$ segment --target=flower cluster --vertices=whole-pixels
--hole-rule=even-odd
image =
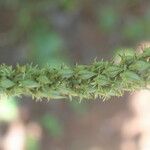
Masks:
[[[30,64],[19,66],[21,65],[16,65],[15,69],[11,66],[8,66],[4,64],[0,65],[0,95],[4,94],[8,96],[15,96],[28,95],[34,98],[39,99],[43,98],[52,99],[67,98],[78,97],[81,99],[91,99],[100,98],[104,99],[109,98],[113,96],[122,96],[125,91],[129,91],[131,92],[143,88],[147,88],[150,83],[150,48],[146,48],[142,53],[137,53],[133,51],[126,53],[126,51],[116,54],[120,59],[116,62],[115,58],[110,61],[95,61],[90,65],[77,65],[71,68],[67,66],[63,65],[59,68],[53,68],[48,65],[42,68]]]

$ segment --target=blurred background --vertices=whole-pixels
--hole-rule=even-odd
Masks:
[[[0,0],[0,63],[4,63],[15,66],[18,63],[22,64],[29,63],[37,64],[43,67],[47,63],[54,67],[56,67],[63,63],[71,66],[76,63],[81,64],[88,64],[92,62],[95,57],[100,61],[103,57],[105,60],[110,59],[115,52],[120,49],[134,47],[141,41],[148,41],[150,37],[150,0],[69,0]],[[33,100],[29,97],[17,98],[1,98],[0,103],[0,150],[128,150],[150,150],[150,92],[144,90],[129,95],[126,93],[122,98],[112,98],[111,100],[102,102],[100,99],[94,100],[86,100],[79,103],[78,98],[72,101],[66,100],[49,100],[37,101]]]

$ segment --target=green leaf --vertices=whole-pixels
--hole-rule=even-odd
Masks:
[[[109,66],[109,67],[105,69],[103,73],[109,76],[111,76],[111,78],[115,77],[116,75],[122,71],[122,70],[123,69],[118,66]]]
[[[6,78],[5,79],[1,79],[0,83],[0,87],[5,88],[9,88],[15,85],[16,84],[12,81]]]
[[[146,48],[142,54],[142,57],[150,57],[150,48]]]
[[[150,63],[140,60],[138,61],[133,64],[129,66],[129,69],[134,70],[136,70],[140,72],[147,71],[145,70],[150,69]]]
[[[85,70],[81,70],[80,69],[79,74],[82,79],[88,79],[94,76],[95,74],[96,76],[96,73]]]
[[[66,69],[62,69],[60,70],[60,74],[61,74],[63,78],[68,78],[72,76],[73,74],[73,70],[72,70],[68,68],[69,69],[64,68]]]
[[[123,80],[130,81],[140,81],[141,80],[140,76],[132,71],[127,71],[123,73],[122,72],[121,76]]]
[[[105,86],[109,84],[110,84],[110,82],[109,78],[103,75],[99,75],[93,80],[96,82],[92,83],[92,85],[96,85]]]
[[[37,82],[38,81],[43,84],[46,84],[50,82],[47,76],[43,75],[41,75],[37,78]]]
[[[26,87],[27,88],[33,88],[40,87],[40,84],[35,81],[31,80],[25,80],[20,82],[21,85]]]

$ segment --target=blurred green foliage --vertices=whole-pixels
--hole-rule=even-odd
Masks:
[[[136,20],[134,19],[132,20],[128,22],[127,22],[126,26],[124,26],[123,30],[123,34],[126,38],[134,40],[135,38],[137,40],[138,38],[138,40],[142,38],[143,37],[145,33],[144,32],[144,28],[145,28],[143,24],[143,21],[139,20]]]
[[[98,17],[100,30],[106,34],[111,35],[113,35],[117,37],[122,37],[120,38],[124,41],[129,41],[132,43],[136,43],[139,41],[144,40],[142,39],[146,40],[150,38],[150,27],[149,29],[150,23],[150,18],[149,20],[150,11],[146,9],[145,10],[144,12],[138,13],[134,13],[134,11],[140,12],[139,3],[140,2],[136,1],[129,3],[128,1],[124,1],[122,4],[120,0],[120,2],[118,2],[113,5],[109,4],[99,8]],[[131,10],[130,11],[128,10],[131,6],[132,9],[133,6],[133,11]]]
[[[48,131],[49,135],[50,135],[55,138],[57,138],[63,135],[63,130],[64,132],[63,126],[59,119],[51,114],[46,114],[42,117],[41,122],[41,123],[46,130]]]
[[[40,145],[38,140],[36,140],[38,139],[30,135],[27,135],[26,142],[26,150],[39,150],[40,149]]]
[[[15,119],[17,118],[18,114],[18,106],[17,102],[15,98],[9,97],[10,98],[3,96],[5,97],[1,96],[0,101],[0,121],[10,122]]]
[[[0,5],[2,5],[6,7],[9,7],[14,8],[19,6],[20,5],[26,5],[27,3],[28,7],[32,6],[32,9],[43,10],[49,5],[49,6],[52,5],[50,6],[61,8],[63,10],[67,11],[71,11],[75,9],[78,5],[80,1],[78,0],[54,0],[56,1],[50,0],[41,0],[43,1],[38,0],[34,1],[36,0],[12,0],[14,1],[10,0],[1,0],[0,3]]]
[[[118,23],[119,19],[119,15],[115,8],[111,6],[105,6],[107,7],[102,7],[104,8],[100,9],[100,13],[99,20],[100,28],[101,28],[106,32],[108,33],[114,30],[115,28],[116,30],[116,26]]]
[[[64,53],[66,49],[64,45],[66,45],[65,44],[61,36],[54,28],[51,23],[52,22],[48,20],[47,16],[42,14],[46,13],[47,9],[52,7],[55,8],[59,7],[63,9],[68,11],[72,9],[77,1],[59,0],[53,1],[49,0],[37,1],[23,1],[17,0],[12,3],[8,0],[6,1],[2,1],[0,4],[4,6],[9,8],[13,7],[14,10],[17,9],[17,14],[16,12],[15,19],[16,21],[14,26],[10,32],[10,36],[11,36],[14,42],[15,42],[21,39],[19,38],[24,38],[25,42],[26,42],[28,54],[27,53],[28,58],[26,58],[26,61],[34,62],[35,63],[41,65],[49,64],[54,67],[59,65],[63,63],[64,62],[68,63],[68,59],[65,53]]]
[[[63,43],[62,39],[57,33],[52,31],[53,32],[48,32],[45,27],[40,26],[42,27],[38,27],[36,31],[30,36],[29,45],[29,46],[31,49],[29,53],[29,57],[37,64],[43,65],[48,64],[49,64],[54,67],[55,66],[57,66],[63,63],[64,62],[66,62],[65,55],[63,55]],[[41,30],[38,30],[39,29]]]
[[[86,102],[84,103],[85,102],[80,103],[76,100],[74,100],[69,103],[69,104],[71,108],[76,114],[80,115],[85,114],[88,110],[88,106]]]

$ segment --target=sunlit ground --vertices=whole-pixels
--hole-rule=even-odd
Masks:
[[[133,115],[131,118],[127,119],[122,128],[122,132],[123,138],[121,146],[121,149],[124,150],[128,149],[133,150],[149,150],[150,146],[150,91],[148,90],[142,90],[142,91],[134,93],[131,97],[130,95],[130,101],[129,105],[133,113]]]

